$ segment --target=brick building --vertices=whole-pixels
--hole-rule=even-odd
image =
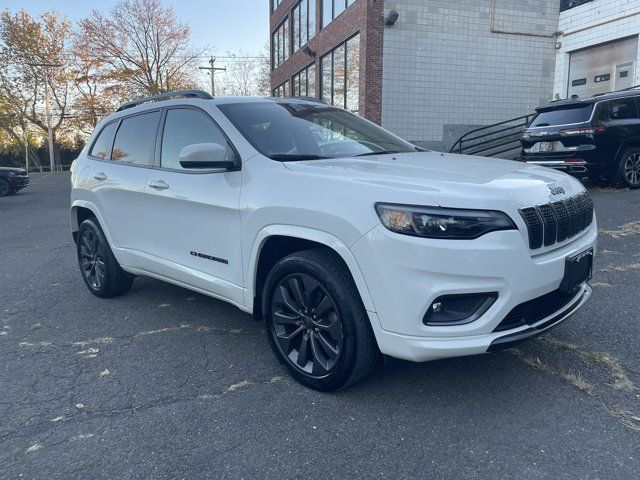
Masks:
[[[270,12],[272,67],[271,84],[274,96],[312,96],[354,111],[417,144],[436,149],[448,149],[459,136],[473,128],[498,122],[529,113],[558,94],[563,98],[568,94],[569,64],[579,65],[585,59],[571,53],[572,49],[585,49],[601,39],[606,42],[615,37],[614,28],[598,25],[598,15],[614,15],[623,8],[625,15],[620,33],[636,37],[625,44],[629,55],[637,55],[637,18],[632,14],[638,7],[638,0],[455,0],[270,0]],[[596,25],[597,35],[577,32],[565,43],[561,30],[574,22],[578,29]],[[635,81],[635,63],[627,74]]]

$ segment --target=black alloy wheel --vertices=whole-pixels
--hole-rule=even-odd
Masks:
[[[98,222],[95,218],[90,218],[83,221],[79,227],[76,240],[78,261],[84,282],[92,293],[98,297],[107,298],[125,293],[131,288],[134,276],[123,270],[118,263]]]
[[[334,369],[342,354],[343,342],[342,322],[334,300],[324,287],[315,279],[304,273],[296,273],[285,276],[278,284],[273,293],[271,313],[274,326],[272,333],[276,342],[282,353],[294,367],[315,378],[325,377]]]
[[[79,238],[79,257],[81,269],[83,275],[88,284],[96,290],[100,290],[105,283],[106,271],[104,256],[104,246],[95,231],[91,229],[84,229]]]
[[[322,391],[334,391],[356,383],[372,372],[380,356],[369,318],[349,269],[336,253],[327,248],[317,248],[293,253],[279,260],[271,269],[261,289],[261,306],[260,317],[265,319],[267,339],[276,357],[287,369],[293,378],[307,387]]]

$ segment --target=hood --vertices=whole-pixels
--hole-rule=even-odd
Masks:
[[[513,161],[492,158],[432,152],[409,153],[291,162],[283,164],[290,170],[313,175],[338,177],[345,180],[373,185],[395,192],[396,201],[402,201],[400,197],[407,198],[407,204],[413,197],[422,204],[426,201],[433,205],[461,208],[497,208],[506,201],[512,202],[517,208],[551,202],[573,195],[585,190],[579,181],[561,172],[546,168]],[[392,201],[382,197],[379,201]]]
[[[8,172],[12,171],[17,173],[21,173],[25,174],[26,172],[26,170],[22,168],[16,167],[0,167],[0,172]]]

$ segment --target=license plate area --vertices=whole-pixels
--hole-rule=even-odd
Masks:
[[[559,141],[551,141],[549,142],[546,141],[542,142],[538,142],[532,145],[530,148],[525,150],[528,153],[545,153],[563,150],[563,144]]]
[[[563,292],[571,292],[578,288],[582,283],[591,279],[593,266],[593,247],[565,259],[565,269],[563,279],[560,286],[560,290]]]

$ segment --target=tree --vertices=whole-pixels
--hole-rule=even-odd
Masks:
[[[219,87],[216,92],[223,95],[243,96],[262,95],[270,95],[270,71],[269,56],[263,52],[253,53],[240,50],[236,53],[227,52],[225,58],[225,63],[228,70],[216,77]]]
[[[70,78],[65,68],[65,51],[71,28],[69,21],[55,12],[44,13],[38,21],[24,11],[20,11],[13,15],[6,11],[0,13],[0,101],[7,114],[11,115],[16,125],[26,125],[28,121],[46,134],[47,130],[47,121],[44,107],[45,79],[52,103],[52,112],[51,127],[54,146],[53,150],[56,163],[59,163],[59,151],[57,147],[57,135],[65,120],[70,87]],[[60,64],[60,68],[43,67],[37,64]]]
[[[89,17],[79,22],[80,30],[76,45],[83,52],[85,57],[96,61],[95,67],[99,67],[113,82],[113,93],[126,97],[152,95],[176,89],[192,87],[194,83],[189,73],[194,71],[194,64],[201,53],[190,48],[190,30],[187,25],[179,22],[175,16],[172,7],[164,8],[158,0],[124,0],[117,4],[106,16],[94,9]]]

